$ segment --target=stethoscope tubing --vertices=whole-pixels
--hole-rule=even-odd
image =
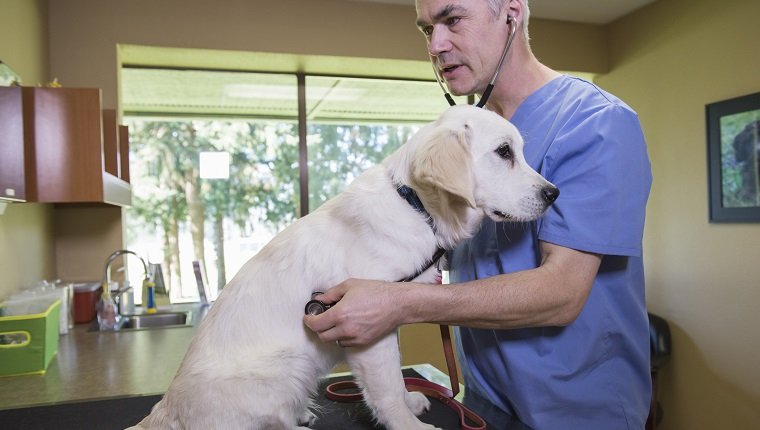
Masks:
[[[514,18],[508,15],[507,23],[509,26],[509,34],[495,71],[481,98],[476,106],[481,108],[484,107],[490,95],[501,70],[507,54],[511,48],[516,32],[516,28],[517,26]],[[438,84],[443,92],[446,99],[450,106],[457,105],[444,86],[442,78],[436,66],[432,54],[431,57],[431,64]]]

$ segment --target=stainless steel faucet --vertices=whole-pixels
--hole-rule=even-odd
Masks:
[[[103,283],[103,293],[110,297],[110,280],[111,282],[110,269],[111,263],[117,258],[122,255],[127,254],[133,255],[139,259],[143,266],[145,279],[148,277],[148,267],[143,258],[133,251],[122,249],[123,250],[118,250],[112,253],[107,259],[104,270]],[[121,314],[121,300],[117,300],[116,303],[118,309]],[[129,288],[125,288],[124,290],[117,290],[117,297]]]

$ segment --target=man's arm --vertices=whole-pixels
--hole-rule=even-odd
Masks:
[[[575,319],[584,306],[601,262],[601,255],[583,252],[541,241],[542,263],[538,268],[469,282],[446,285],[407,283],[388,283],[376,281],[350,279],[327,291],[320,299],[329,302],[341,301],[328,311],[316,316],[305,316],[304,323],[317,333],[322,341],[329,342],[340,340],[343,346],[365,345],[395,329],[398,325],[423,322],[440,323],[479,328],[505,329],[526,327],[567,325]]]

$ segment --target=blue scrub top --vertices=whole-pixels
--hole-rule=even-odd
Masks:
[[[539,241],[604,255],[600,269],[584,307],[577,319],[568,326],[505,330],[457,328],[457,346],[467,391],[472,399],[486,399],[485,404],[469,403],[477,411],[493,406],[537,430],[566,429],[603,430],[643,428],[648,414],[651,390],[648,327],[641,246],[646,204],[651,184],[651,170],[644,139],[636,113],[620,100],[590,83],[574,77],[563,75],[549,82],[526,99],[511,119],[525,140],[525,156],[529,164],[560,189],[560,197],[543,218],[533,223],[497,223],[487,218],[476,236],[451,252],[450,277],[452,282],[461,282],[538,267],[541,260]],[[508,427],[494,422],[499,429]]]

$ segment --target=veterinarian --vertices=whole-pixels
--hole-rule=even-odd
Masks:
[[[516,32],[485,107],[513,122],[525,138],[525,154],[529,164],[562,190],[558,200],[542,220],[527,224],[497,223],[487,218],[475,238],[451,251],[449,286],[350,279],[327,291],[319,300],[336,304],[322,315],[305,317],[305,322],[324,342],[337,342],[346,348],[364,345],[404,324],[427,322],[457,325],[457,347],[466,388],[465,403],[499,429],[523,428],[604,430],[644,428],[650,404],[649,345],[641,244],[651,173],[644,139],[636,113],[619,99],[586,81],[559,73],[538,62],[530,49],[528,32],[529,0],[417,0],[417,25],[426,38],[429,55],[451,94],[483,96],[494,76],[513,25]]]

